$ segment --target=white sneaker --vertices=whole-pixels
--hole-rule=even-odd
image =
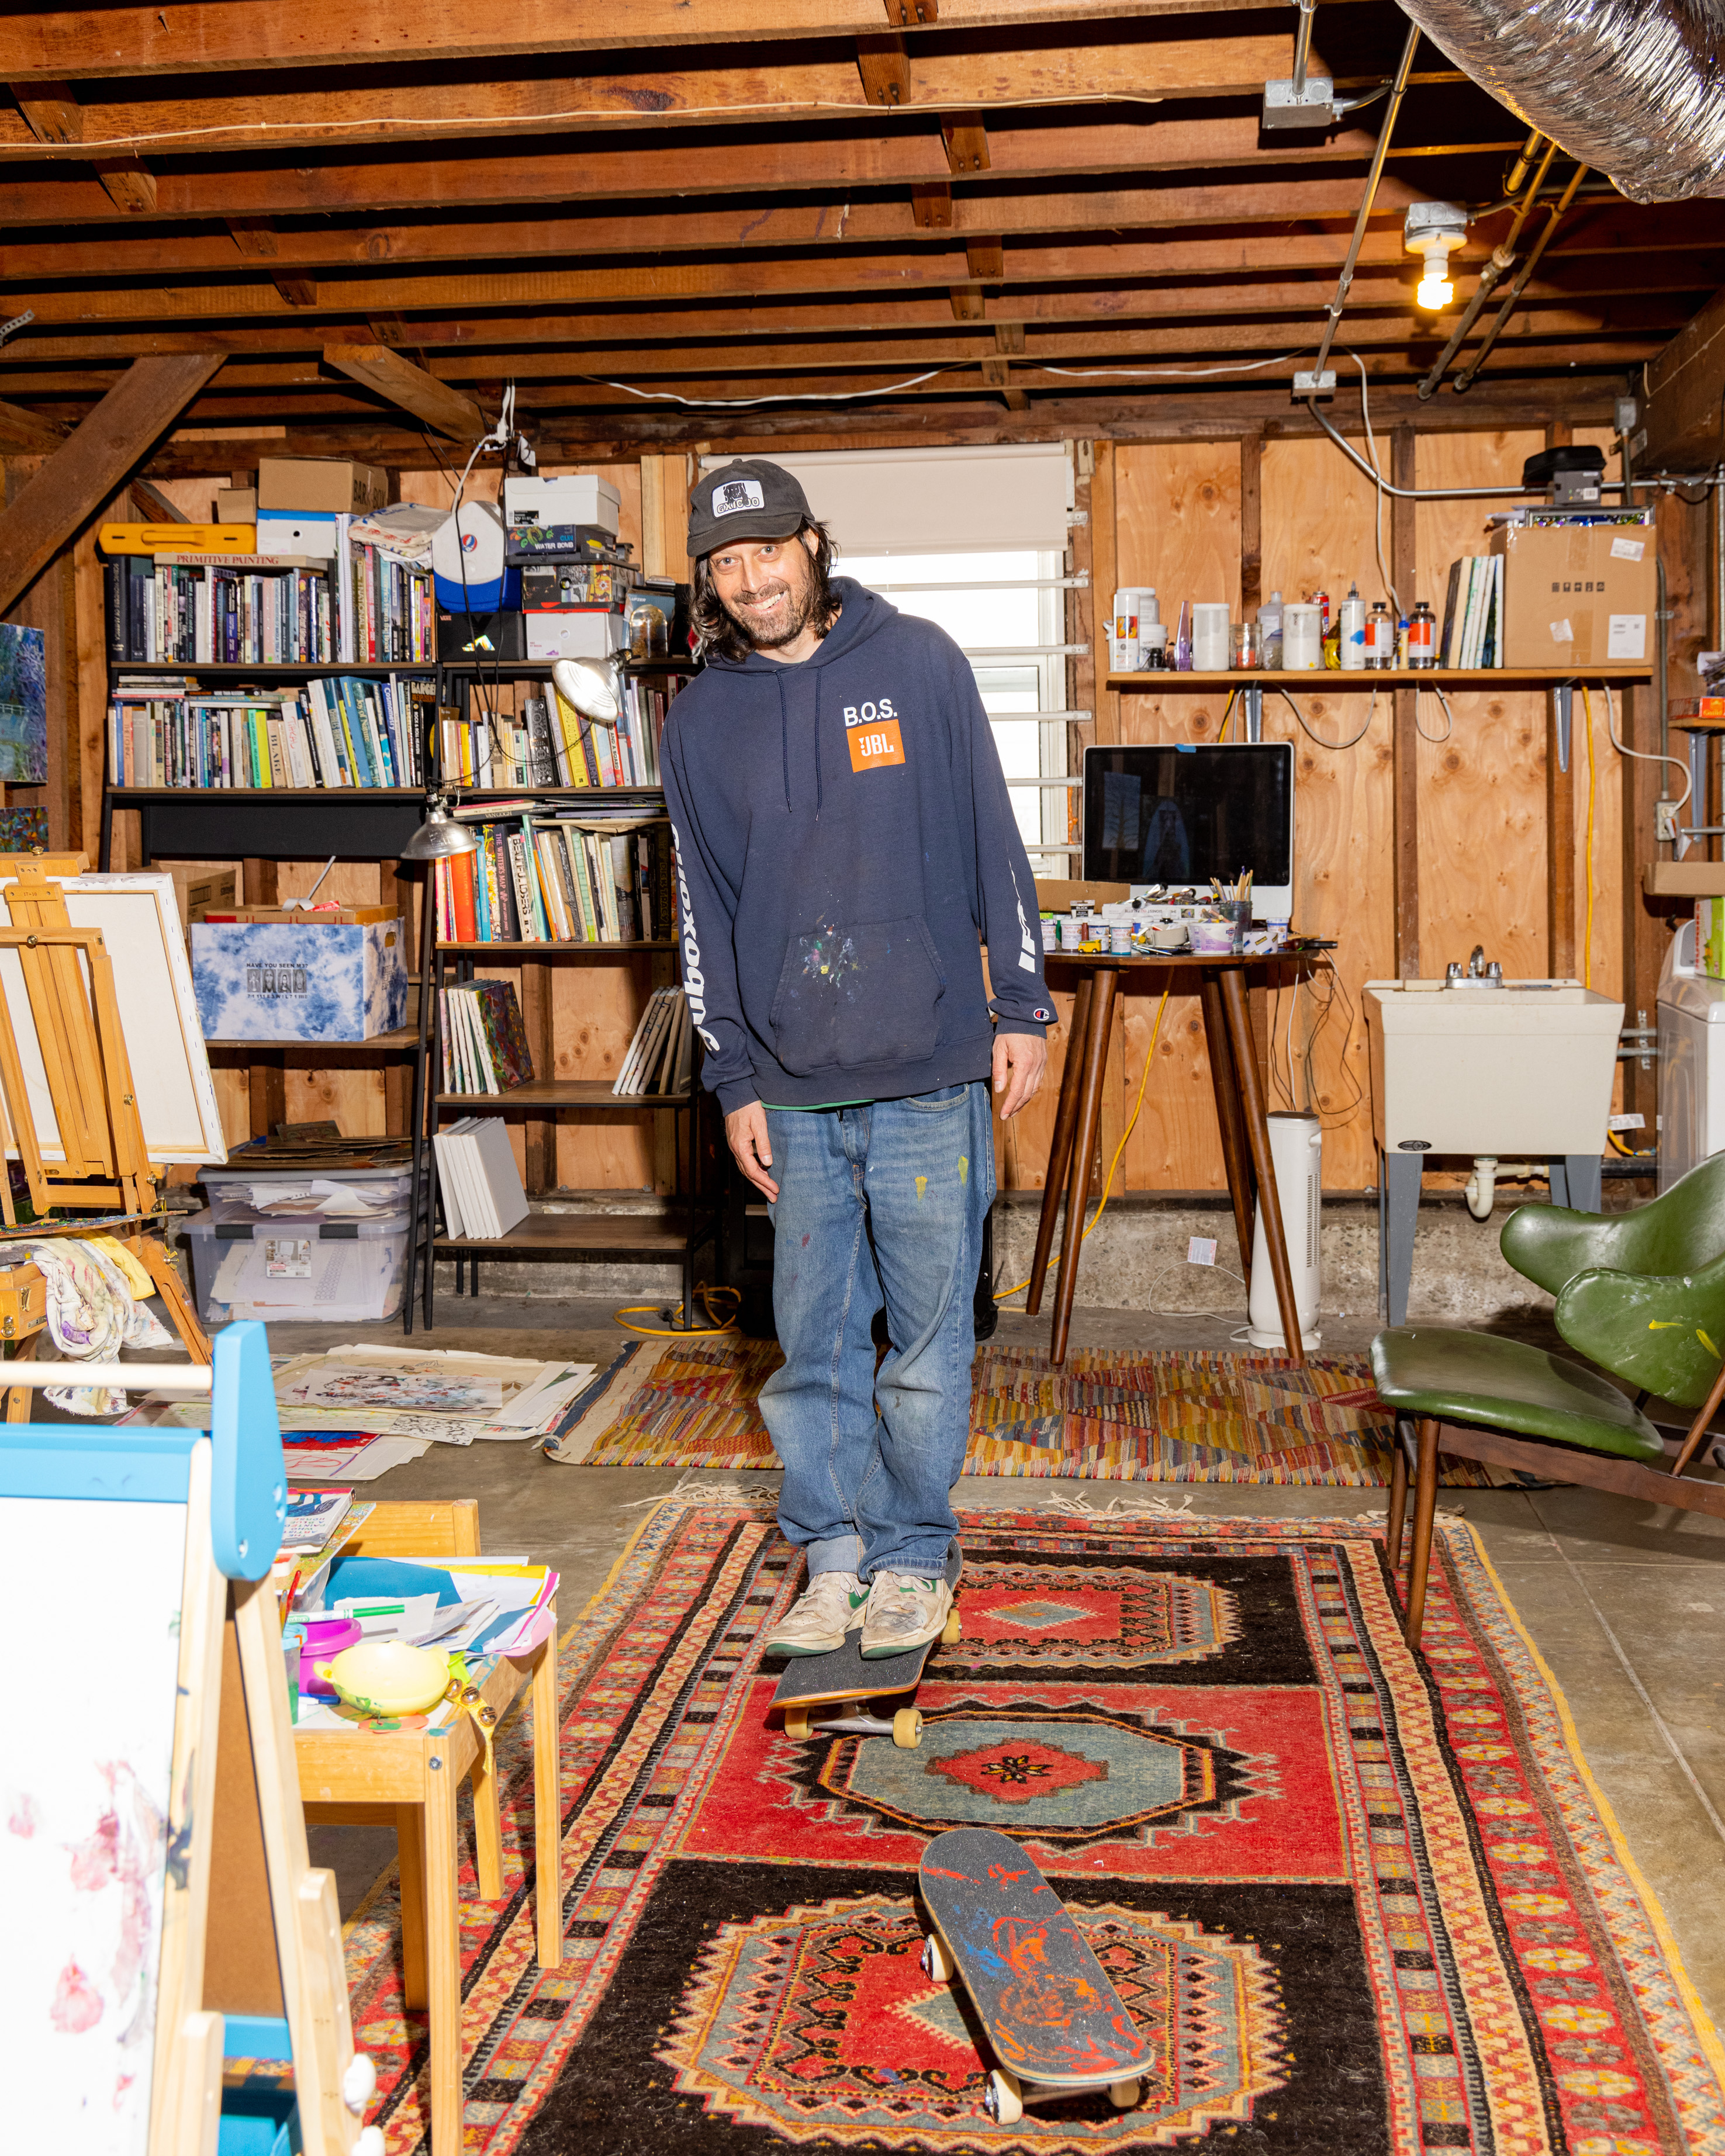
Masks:
[[[937,1638],[943,1630],[953,1602],[951,1590],[944,1578],[932,1578],[886,1571],[875,1576],[869,1589],[860,1649],[863,1659],[878,1659],[908,1652]]]
[[[843,1645],[846,1634],[861,1626],[870,1594],[855,1573],[827,1571],[816,1575],[798,1600],[763,1644],[764,1653],[798,1656],[833,1652]]]

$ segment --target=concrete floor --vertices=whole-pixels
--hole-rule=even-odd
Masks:
[[[1575,1487],[1539,1491],[1452,1491],[1442,1501],[1475,1527],[1517,1611],[1567,1697],[1587,1758],[1668,1919],[1689,1972],[1716,2023],[1725,2025],[1725,1522]],[[565,1619],[597,1591],[641,1515],[639,1502],[675,1487],[680,1471],[556,1466],[531,1447],[487,1444],[461,1450],[440,1445],[363,1488],[376,1498],[477,1496],[485,1549],[521,1548],[558,1567]],[[428,1346],[608,1361],[623,1338],[603,1303],[443,1296],[435,1333],[413,1337]],[[1165,1491],[1202,1515],[1315,1518],[1384,1510],[1383,1491],[1185,1486]],[[1238,1320],[1181,1320],[1137,1311],[1076,1311],[1073,1348],[1226,1347]],[[336,1868],[345,1911],[393,1856],[393,1836],[383,1830],[321,1830],[314,1833],[314,1860]],[[957,1505],[1040,1507],[1084,1483],[967,1476],[954,1493]],[[401,1343],[398,1326],[284,1327],[275,1344],[310,1350],[359,1338]],[[1004,1315],[997,1342],[1046,1346],[1047,1320]],[[1363,1350],[1371,1325],[1326,1326],[1326,1350]],[[1093,1501],[1144,1486],[1089,1486]]]

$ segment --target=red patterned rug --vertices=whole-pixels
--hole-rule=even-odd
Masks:
[[[1104,1519],[1017,1510],[964,1515],[964,1640],[930,1661],[920,1749],[870,1737],[788,1741],[771,1720],[758,1640],[799,1584],[800,1566],[760,1504],[703,1501],[657,1507],[562,1649],[566,1962],[542,1974],[533,1961],[531,1779],[518,1732],[502,1738],[508,1892],[487,1905],[464,1882],[467,2156],[759,2156],[775,2148],[1038,2155],[1175,2146],[1286,2156],[1658,2156],[1725,2153],[1724,2060],[1573,1743],[1566,1712],[1467,1528],[1445,1523],[1421,1661],[1403,1647],[1373,1528],[1352,1521]],[[1161,2062],[1137,2111],[1077,2096],[996,2128],[981,2111],[983,2070],[965,1999],[921,1973],[915,1867],[927,1838],[948,1826],[982,1822],[1023,1840],[1070,1907]],[[393,2156],[425,2148],[425,2024],[401,2008],[398,1912],[392,1874],[348,1928],[356,2037],[380,2064],[382,2126]]]

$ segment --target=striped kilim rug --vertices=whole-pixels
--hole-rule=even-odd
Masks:
[[[973,1369],[971,1435],[964,1471],[978,1475],[1196,1483],[1263,1483],[1316,1486],[1378,1486],[1389,1481],[1392,1424],[1360,1356],[1313,1356],[1299,1369],[1264,1355],[1208,1350],[1075,1353],[1057,1369],[1037,1350],[989,1345],[978,1349]],[[551,1452],[556,1460],[588,1465],[770,1471],[780,1467],[759,1410],[758,1389],[782,1359],[777,1343],[729,1337],[688,1342],[644,1342],[624,1350],[581,1421]],[[1458,1460],[1447,1476],[1457,1486],[1490,1486],[1491,1471]]]

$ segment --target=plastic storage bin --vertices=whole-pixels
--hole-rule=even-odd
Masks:
[[[218,1219],[208,1208],[185,1222],[195,1301],[205,1324],[220,1325],[234,1319],[256,1317],[273,1325],[295,1322],[375,1322],[398,1315],[403,1301],[411,1219],[408,1210],[373,1219],[341,1222],[280,1218],[260,1222]]]
[[[226,1168],[204,1169],[199,1178],[218,1226],[239,1223],[260,1224],[287,1219],[304,1219],[314,1227],[339,1224],[340,1214],[301,1212],[296,1202],[313,1195],[313,1184],[341,1186],[373,1194],[392,1212],[409,1209],[412,1188],[412,1165],[364,1169],[311,1170],[285,1166],[278,1160],[246,1168],[244,1152],[231,1154]],[[255,1194],[269,1193],[268,1203],[256,1202]]]

